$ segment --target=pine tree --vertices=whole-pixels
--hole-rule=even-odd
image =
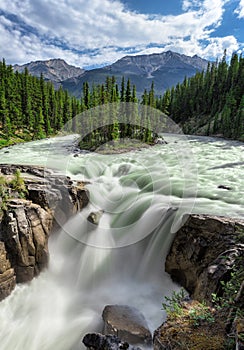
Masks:
[[[85,108],[88,109],[90,108],[90,95],[89,84],[86,82],[84,82],[83,85],[83,99]]]
[[[138,102],[137,97],[136,91],[136,87],[137,86],[133,85],[132,94],[132,101],[133,103],[137,103]]]
[[[130,79],[128,79],[127,82],[125,97],[125,102],[131,102],[132,98],[131,90],[131,86]]]
[[[125,79],[123,75],[121,83],[120,97],[120,101],[122,102],[125,102]]]
[[[153,108],[157,107],[156,106],[155,94],[154,87],[154,82],[152,82],[150,92],[149,90],[148,102],[149,106]]]
[[[34,139],[40,139],[45,138],[46,135],[45,134],[43,129],[44,127],[44,117],[43,115],[42,108],[40,108],[39,112],[36,116],[36,118],[34,128]]]

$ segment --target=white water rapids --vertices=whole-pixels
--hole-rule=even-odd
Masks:
[[[50,264],[48,269],[27,285],[18,286],[12,294],[0,303],[0,350],[81,350],[81,339],[86,332],[101,330],[101,313],[106,304],[125,304],[134,306],[143,312],[152,331],[165,319],[160,306],[164,296],[171,294],[172,290],[177,288],[164,271],[164,260],[174,233],[180,225],[182,215],[189,212],[222,215],[233,217],[244,217],[244,144],[217,139],[192,137],[187,140],[170,138],[168,145],[160,145],[144,150],[117,155],[105,155],[84,153],[75,158],[72,153],[73,136],[33,142],[0,150],[0,163],[42,165],[55,168],[76,180],[87,180],[91,198],[91,204],[67,223],[60,232],[50,237]],[[105,210],[98,227],[91,226],[86,219],[90,211]],[[219,188],[220,184],[230,189]]]

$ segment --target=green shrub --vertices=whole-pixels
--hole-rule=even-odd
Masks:
[[[180,316],[183,314],[183,302],[187,295],[184,289],[182,288],[178,291],[180,292],[173,291],[172,295],[171,297],[165,296],[166,303],[162,303],[163,308],[166,312],[169,318],[179,317]]]
[[[24,180],[21,176],[20,170],[18,169],[17,169],[14,176],[15,176],[13,180],[11,180],[9,184],[13,190],[14,191],[18,192],[21,198],[25,198],[27,191]]]

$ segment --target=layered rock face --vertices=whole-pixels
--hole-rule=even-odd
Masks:
[[[189,291],[192,298],[201,301],[203,300],[211,302],[212,298],[212,293],[221,293],[221,285],[220,281],[228,281],[230,277],[230,271],[237,260],[243,259],[244,255],[244,246],[243,242],[244,226],[244,220],[206,215],[190,215],[183,227],[178,231],[172,245],[166,260],[165,268],[172,278]]]
[[[1,224],[1,239],[4,241],[11,265],[14,269],[17,283],[26,282],[30,281],[35,276],[45,267],[47,266],[48,260],[48,238],[52,223],[52,213],[48,210],[41,208],[40,205],[32,203],[31,201],[15,199],[8,203],[8,208],[3,217]]]
[[[1,300],[8,296],[14,288],[16,284],[16,278],[14,270],[11,266],[9,259],[7,257],[7,253],[6,248],[4,242],[0,242],[0,300]]]
[[[26,198],[11,198],[6,201],[6,208],[2,211],[0,223],[0,300],[9,295],[17,283],[27,282],[39,274],[41,270],[47,266],[49,257],[48,246],[48,239],[53,225],[62,225],[71,216],[88,204],[88,193],[83,184],[74,184],[69,178],[55,174],[42,168],[34,167],[10,165],[0,165],[1,174],[10,177],[19,169],[24,179],[27,190]]]

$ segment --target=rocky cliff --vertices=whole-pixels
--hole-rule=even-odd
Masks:
[[[236,310],[243,310],[244,296],[243,268],[244,256],[244,220],[206,215],[190,215],[175,237],[166,260],[165,268],[172,278],[188,291],[192,299],[187,301],[181,300],[178,305],[178,317],[172,312],[168,317],[166,323],[159,327],[154,334],[154,350],[172,349],[176,350],[187,349],[215,350],[228,349],[243,349],[244,323],[243,314]],[[212,293],[225,300],[220,308],[212,309]],[[233,271],[238,271],[238,279],[233,280]],[[225,286],[229,283],[229,295],[226,296]]]
[[[17,169],[21,172],[27,190],[25,198],[21,198],[16,192],[10,191],[9,195],[2,207],[0,219],[0,300],[9,295],[14,288],[16,284],[29,281],[40,273],[47,265],[49,256],[48,249],[48,240],[51,230],[54,225],[62,225],[70,217],[88,204],[88,193],[83,183],[74,183],[68,178],[39,167],[34,167],[14,165],[0,165],[0,176],[10,179],[14,176]]]
[[[243,259],[244,255],[244,220],[206,215],[190,215],[186,222],[177,233],[166,260],[165,269],[172,277],[177,282],[188,290],[192,298],[202,301],[203,300],[212,301],[212,293],[221,293],[221,285],[220,281],[227,281],[230,277],[230,271],[238,259]]]

